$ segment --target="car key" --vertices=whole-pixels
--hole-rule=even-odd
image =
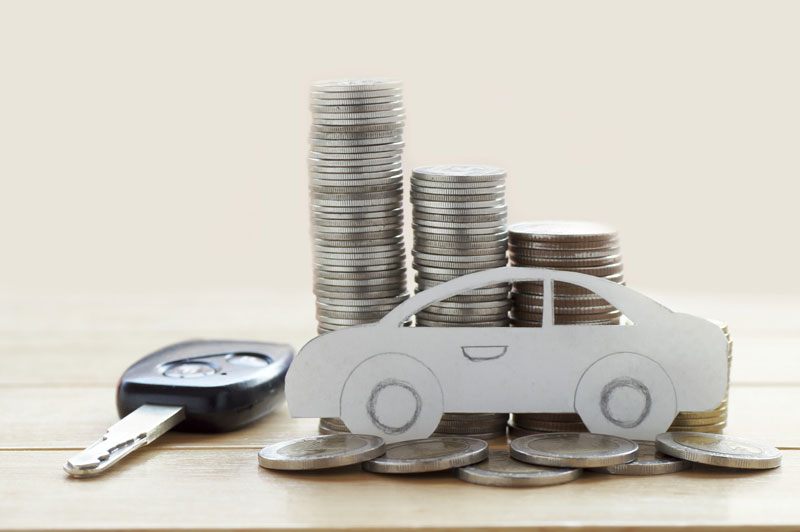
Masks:
[[[266,415],[284,400],[284,380],[293,356],[292,348],[286,345],[257,342],[217,340],[194,340],[168,346],[141,359],[126,370],[119,381],[117,392],[117,408],[121,419],[107,430],[103,437],[70,459],[64,466],[65,471],[74,477],[89,477],[101,474],[133,451],[150,443],[175,426],[179,430],[207,432],[222,432],[237,429]]]

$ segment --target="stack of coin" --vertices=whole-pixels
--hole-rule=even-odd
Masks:
[[[721,403],[715,409],[704,412],[679,412],[669,430],[671,432],[690,432],[721,433],[727,423],[728,406],[728,388],[726,393]],[[732,356],[732,341],[727,324],[716,320],[711,320],[719,325],[728,340],[728,387],[730,383],[730,372]]]
[[[507,235],[507,208],[505,200],[505,170],[493,167],[469,165],[441,165],[415,168],[411,180],[411,199],[413,211],[414,246],[412,251],[418,292],[464,275],[506,265]],[[508,325],[508,286],[503,284],[483,288],[459,295],[429,306],[416,314],[416,326],[457,327],[500,327]],[[489,438],[504,433],[507,414],[445,414],[436,434],[466,434]]]
[[[516,223],[509,227],[509,257],[512,266],[535,267],[571,271],[602,277],[623,284],[623,269],[617,232],[612,228],[600,223],[573,221],[541,221]],[[598,296],[572,284],[555,282],[553,293],[555,324],[619,324],[620,312],[606,301]],[[543,287],[541,282],[514,282],[512,293],[511,325],[518,327],[540,327],[542,317]],[[577,413],[514,413],[512,427],[525,432],[587,432]]]
[[[311,89],[312,126],[310,136],[309,166],[314,268],[314,289],[319,333],[376,321],[407,298],[402,199],[402,172],[403,130],[405,115],[400,81],[385,79],[325,81],[314,83]],[[343,432],[347,429],[339,419],[321,420],[321,430],[328,432]]]
[[[400,82],[395,80],[369,79],[314,82],[311,89],[312,126],[311,130],[309,162],[315,288],[319,332],[376,321],[407,297],[406,286],[405,251],[403,238],[402,173],[403,128],[405,116]]]
[[[517,223],[509,227],[509,257],[512,266],[536,267],[577,272],[604,278],[623,283],[623,268],[617,232],[612,228],[599,223],[542,221]],[[619,324],[620,312],[606,301],[584,289],[568,283],[556,282],[554,286],[554,312],[556,324]],[[522,282],[513,284],[511,322],[513,326],[541,326],[543,294],[542,282]]]

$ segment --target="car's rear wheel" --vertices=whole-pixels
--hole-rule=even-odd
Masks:
[[[344,384],[341,397],[341,418],[352,433],[369,434],[382,437],[387,443],[428,437],[437,427],[443,412],[443,402],[442,391],[437,378],[428,367],[408,355],[397,353],[387,353],[371,357],[355,368]]]
[[[666,431],[677,414],[677,403],[676,394],[672,381],[662,367],[650,358],[634,353],[615,353],[598,360],[585,371],[578,384],[575,397],[575,408],[584,423],[591,432],[615,435],[633,439],[653,440],[656,435]]]

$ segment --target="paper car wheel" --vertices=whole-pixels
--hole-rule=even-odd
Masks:
[[[661,366],[647,357],[633,353],[616,353],[598,360],[585,371],[578,384],[575,397],[575,408],[590,432],[614,435],[632,439],[653,440],[656,435],[666,431],[677,414],[676,394],[672,381]]]
[[[408,355],[396,353],[387,353],[371,357],[355,368],[345,382],[341,397],[341,418],[352,433],[381,436],[387,443],[428,437],[433,433],[441,418],[443,411],[443,396],[438,380],[428,367]]]

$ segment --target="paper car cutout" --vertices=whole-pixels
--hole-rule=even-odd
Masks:
[[[719,327],[710,321],[684,314],[675,313],[634,290],[611,281],[579,273],[536,268],[502,267],[461,277],[414,295],[376,323],[351,327],[318,336],[302,348],[286,376],[286,395],[291,417],[340,417],[353,433],[378,435],[390,442],[428,437],[436,428],[443,413],[542,412],[577,412],[590,431],[646,440],[666,431],[679,411],[707,411],[721,404],[727,385],[727,339]],[[542,327],[405,327],[407,319],[431,304],[476,288],[518,281],[543,281]],[[629,318],[624,325],[554,324],[553,281],[575,284],[603,298]]]

